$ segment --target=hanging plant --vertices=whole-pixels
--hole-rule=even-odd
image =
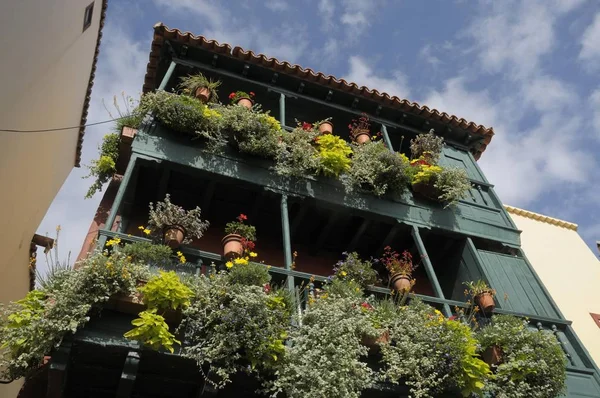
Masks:
[[[361,145],[371,141],[370,122],[368,115],[364,113],[357,119],[353,119],[351,123],[348,126],[352,140]]]
[[[217,88],[221,85],[221,81],[218,80],[214,81],[206,77],[201,73],[196,73],[198,74],[181,77],[178,88],[182,90],[184,94],[195,97],[204,103],[210,102],[214,103],[218,103],[218,95]]]

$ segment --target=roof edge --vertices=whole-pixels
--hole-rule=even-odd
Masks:
[[[80,167],[82,149],[85,132],[85,126],[87,122],[87,118],[91,99],[92,89],[94,82],[99,54],[102,35],[102,31],[104,26],[108,4],[108,0],[102,0],[102,6],[100,16],[97,38],[91,70],[83,106],[80,122],[74,167]]]
[[[510,213],[521,216],[535,220],[575,231],[579,230],[577,224],[544,215],[504,204],[505,209]]]

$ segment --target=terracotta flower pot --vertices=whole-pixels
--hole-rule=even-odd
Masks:
[[[254,103],[254,102],[252,99],[248,98],[240,98],[239,100],[238,98],[237,104],[246,107],[247,109],[251,109]]]
[[[185,237],[186,232],[184,228],[178,225],[172,225],[174,226],[169,226],[164,229],[164,240],[165,244],[174,249],[179,247],[182,243]]]
[[[333,124],[327,120],[319,125],[319,133],[324,134],[332,134],[333,130]]]
[[[376,352],[380,349],[378,343],[382,343],[387,344],[390,340],[389,332],[385,331],[378,337],[373,337],[365,335],[364,334],[361,340],[361,344],[369,348],[369,351]]]
[[[421,196],[427,199],[434,201],[440,202],[439,196],[443,193],[435,187],[433,183],[420,182],[418,183],[412,184],[412,188],[413,192],[417,193]]]
[[[230,234],[225,236],[222,240],[224,257],[229,259],[241,256],[243,253],[242,236],[237,234]]]
[[[195,97],[204,103],[208,102],[208,100],[210,96],[210,92],[208,88],[206,87],[200,87],[196,89],[195,93]]]
[[[371,135],[369,131],[370,130],[357,130],[359,131],[354,131],[354,141],[360,145],[361,145],[370,141],[371,141]]]
[[[488,313],[492,312],[495,308],[495,306],[494,299],[492,294],[488,292],[485,292],[475,296],[475,302],[484,313]]]
[[[492,345],[485,350],[482,354],[482,358],[484,362],[491,366],[495,366],[501,363],[503,354],[501,348],[497,345]]]
[[[401,274],[394,274],[391,278],[391,284],[394,288],[395,290],[399,292],[408,291],[411,289],[411,280],[409,276]]]

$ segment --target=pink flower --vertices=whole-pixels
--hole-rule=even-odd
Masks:
[[[312,124],[305,122],[303,122],[302,127],[303,130],[311,130],[312,128]]]
[[[271,288],[271,287],[269,283],[266,283],[263,287],[263,291],[268,294],[269,292],[270,294]]]

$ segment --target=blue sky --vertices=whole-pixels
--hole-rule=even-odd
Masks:
[[[600,196],[599,162],[600,138],[600,2],[593,0],[527,0],[523,1],[449,0],[247,0],[243,1],[207,0],[110,0],[88,122],[108,119],[101,100],[110,103],[121,91],[137,97],[141,91],[154,25],[159,20],[169,26],[295,63],[423,104],[493,128],[497,133],[479,163],[504,203],[579,224],[579,232],[590,246],[600,238],[600,215],[597,210]],[[61,251],[64,257],[69,250],[76,258],[101,196],[84,201],[83,197],[91,181],[80,179],[88,171],[83,167],[73,171],[54,201],[38,231],[52,235],[56,225],[62,224]],[[84,144],[82,165],[97,155],[97,144],[110,129],[106,125],[87,128]]]

